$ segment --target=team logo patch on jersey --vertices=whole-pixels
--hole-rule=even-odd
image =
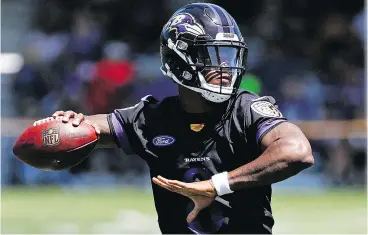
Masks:
[[[153,139],[152,144],[153,142],[153,145],[161,147],[162,146],[167,146],[173,144],[175,142],[175,138],[174,138],[170,136],[164,135],[160,135],[162,136],[157,136]]]
[[[282,115],[280,111],[271,103],[267,101],[256,101],[251,105],[251,109],[257,113],[264,116],[271,117],[282,117]]]
[[[190,124],[190,129],[193,131],[198,132],[202,130],[204,126],[204,123],[200,123],[202,124]]]

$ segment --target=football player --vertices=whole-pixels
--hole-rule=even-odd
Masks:
[[[273,98],[268,96],[260,97],[250,92],[239,89],[240,81],[246,70],[248,48],[234,18],[226,11],[217,5],[204,3],[193,3],[183,7],[176,11],[162,29],[160,50],[162,63],[161,70],[170,79],[178,84],[178,96],[168,97],[160,101],[149,95],[132,107],[117,109],[112,113],[87,116],[70,111],[56,111],[53,116],[64,116],[63,121],[68,122],[72,117],[75,127],[83,121],[90,123],[100,135],[99,147],[119,147],[129,154],[136,155],[145,160],[149,167],[153,182],[152,187],[159,226],[162,233],[271,233],[274,223],[271,207],[271,184],[287,179],[314,164],[310,143],[300,129],[291,123],[280,113]]]

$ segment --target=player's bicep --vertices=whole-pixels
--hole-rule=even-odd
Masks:
[[[261,147],[263,150],[265,149],[273,143],[279,140],[286,139],[298,140],[299,141],[303,143],[308,143],[308,141],[301,129],[295,125],[289,122],[283,122],[275,127],[266,134],[264,136],[261,141]]]

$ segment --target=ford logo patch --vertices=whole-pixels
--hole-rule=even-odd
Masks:
[[[153,139],[153,144],[156,146],[167,146],[172,144],[176,141],[175,140],[174,138],[170,136],[162,135],[163,136],[158,136]]]

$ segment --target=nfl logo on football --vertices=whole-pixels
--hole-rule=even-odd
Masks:
[[[59,135],[59,129],[57,128],[49,128],[51,129],[44,130],[42,131],[42,135],[43,145],[46,146],[53,146],[59,144],[60,140]]]

